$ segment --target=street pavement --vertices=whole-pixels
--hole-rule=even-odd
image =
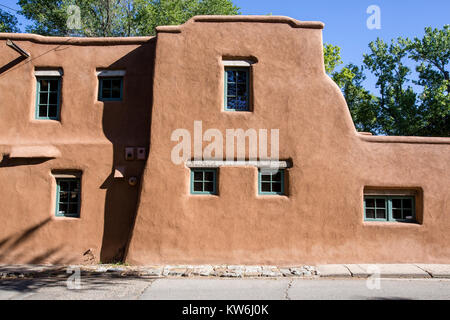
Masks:
[[[214,300],[317,300],[327,299],[338,300],[344,299],[359,300],[413,300],[417,299],[450,300],[450,279],[438,279],[434,278],[422,279],[387,279],[371,278],[367,279],[355,278],[344,279],[334,278],[311,279],[291,278],[250,279],[198,278],[170,278],[148,279],[136,277],[124,277],[105,274],[99,275],[81,276],[79,283],[67,282],[68,276],[22,279],[0,279],[0,300],[6,300],[11,299],[16,300],[43,299],[47,300],[72,299],[86,299],[90,300],[105,299],[158,300],[197,300],[201,299]]]

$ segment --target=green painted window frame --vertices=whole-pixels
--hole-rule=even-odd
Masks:
[[[196,195],[216,195],[218,190],[217,185],[217,181],[218,169],[216,168],[211,169],[211,168],[206,169],[204,168],[191,168],[190,179],[190,193]],[[213,191],[205,191],[205,183],[208,182],[213,182]],[[194,188],[194,182],[198,182],[202,183],[202,191],[195,191]],[[208,172],[212,172],[213,174],[213,180],[206,180],[205,177],[205,173]],[[200,180],[195,180],[195,172],[202,172],[202,179]]]
[[[98,100],[101,101],[122,101],[123,99],[123,81],[124,81],[123,77],[99,77],[99,85]],[[112,98],[112,97],[107,98],[103,97],[103,82],[106,81],[113,81],[116,80],[120,80],[120,97],[116,98]],[[111,93],[112,95],[112,90]]]
[[[258,194],[261,195],[285,195],[285,180],[286,170],[284,169],[277,169],[280,173],[281,180],[280,181],[276,180],[274,182],[273,178],[274,174],[269,175],[271,176],[270,181],[262,181],[261,175],[265,175],[264,172],[270,172],[274,173],[275,170],[259,168],[258,171]],[[262,191],[262,183],[264,182],[269,182],[270,184],[270,189],[272,190],[273,188],[273,184],[276,183],[280,183],[281,185],[281,190],[280,192],[274,191],[269,191],[271,192],[266,191]]]
[[[49,77],[44,76],[36,77],[36,100],[35,115],[35,119],[42,120],[60,120],[60,109],[61,89],[61,77],[53,76],[55,77],[47,76]],[[55,91],[41,91],[41,80],[58,80],[57,99],[57,112],[55,117],[50,117],[48,116],[50,104],[50,93],[54,93]],[[41,105],[40,97],[42,93],[47,93],[47,103],[42,105],[46,107],[47,112],[47,116],[39,116]]]
[[[250,109],[250,67],[225,67],[224,70],[224,107],[225,111],[246,112],[252,111]],[[227,74],[228,71],[234,71],[234,72],[238,71],[242,72],[243,70],[246,74],[246,107],[245,109],[241,109],[229,108],[228,105],[228,84],[229,86]],[[238,82],[236,80],[236,95],[237,93],[237,86]]]
[[[80,216],[81,193],[81,178],[56,178],[56,202],[55,217],[64,217],[79,218]],[[60,196],[61,192],[61,182],[68,182],[70,187],[70,182],[75,182],[77,187],[76,186],[77,191],[71,191],[71,188],[69,187],[69,197],[71,192],[77,192],[77,201],[72,201],[68,198],[69,201],[65,202],[60,202]],[[70,205],[77,204],[77,209],[76,213],[60,213],[60,204],[65,204]]]
[[[364,196],[364,220],[367,221],[395,222],[399,222],[416,223],[416,217],[415,196],[380,196],[374,195],[372,196]],[[385,201],[386,214],[386,218],[382,219],[383,218],[376,218],[376,211],[375,214],[375,218],[367,218],[367,209],[376,209],[376,207],[366,207],[366,199],[375,199],[375,204],[377,199],[381,199]],[[404,216],[403,211],[410,208],[403,208],[403,202],[405,199],[411,200],[411,207],[412,219],[395,219],[393,216],[393,209],[392,201],[397,199],[402,200],[401,204],[402,206],[401,208],[394,208],[397,209],[401,209],[402,213],[402,216]]]

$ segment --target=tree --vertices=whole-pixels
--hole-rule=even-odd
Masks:
[[[423,123],[422,134],[432,136],[450,136],[450,82],[448,69],[450,60],[450,25],[445,25],[442,30],[426,28],[424,37],[422,39],[416,38],[412,41],[408,39],[404,40],[408,48],[410,55],[409,57],[420,64],[416,68],[418,75],[418,80],[413,81],[418,85],[423,87],[423,91],[419,98],[421,103],[420,108],[422,111]]]
[[[17,26],[18,22],[16,17],[1,9],[0,10],[0,32],[8,32],[10,33],[19,32],[19,30]]]
[[[340,56],[341,48],[330,44],[324,44],[324,54],[325,70],[341,89],[347,103],[350,112],[357,130],[375,133],[380,129],[377,123],[377,98],[364,89],[362,83],[366,78],[363,73],[363,69],[352,64],[346,65],[336,72],[336,68],[342,64],[342,60]]]
[[[34,23],[26,31],[45,35],[54,35],[65,36],[69,35],[92,36],[131,36],[154,35],[156,26],[163,25],[182,24],[195,15],[210,14],[231,15],[239,14],[239,8],[233,5],[231,0],[19,0],[18,3],[21,7],[21,14]],[[81,22],[81,29],[77,30],[68,29],[67,21],[72,12],[68,9],[75,4],[79,9],[79,15]]]
[[[416,103],[417,95],[409,84],[410,80],[408,76],[411,72],[404,62],[407,56],[407,47],[404,42],[392,40],[390,45],[378,38],[375,42],[371,42],[369,45],[371,52],[364,55],[364,64],[377,78],[376,86],[379,90],[378,122],[382,133],[390,135],[420,135],[421,121],[420,112]]]

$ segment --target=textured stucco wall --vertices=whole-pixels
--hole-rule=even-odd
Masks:
[[[321,24],[277,17],[239,17],[197,17],[181,26],[159,27],[157,38],[84,39],[0,34],[0,154],[31,152],[22,148],[31,146],[34,153],[57,156],[54,158],[3,158],[0,162],[0,263],[37,262],[93,262],[125,259],[135,264],[190,263],[265,264],[407,262],[450,263],[450,139],[405,137],[369,137],[356,132],[344,99],[338,88],[324,72]],[[195,196],[189,194],[189,168],[171,163],[171,151],[176,143],[169,140],[174,129],[185,128],[192,132],[195,119],[203,121],[203,131],[217,127],[224,135],[227,128],[280,129],[280,160],[292,160],[293,167],[288,170],[287,196],[258,196],[256,167],[223,167],[219,169],[219,194],[215,196]],[[418,190],[418,224],[369,223],[363,221],[363,188],[409,188]],[[223,112],[223,63],[224,59],[252,58],[252,113]],[[35,84],[34,69],[40,67],[63,68],[61,122],[33,120],[35,104]],[[54,218],[55,184],[51,171],[57,169],[75,169],[83,171],[81,219]],[[98,81],[94,71],[101,68],[126,70],[123,102],[97,102]],[[124,161],[125,146],[150,148],[148,161]],[[112,175],[114,166],[126,166],[126,177],[143,175],[138,186],[132,187],[124,180],[115,180]],[[16,52],[4,44],[8,37],[31,54],[31,58],[20,60]]]
[[[133,263],[179,263],[276,264],[366,262],[450,262],[450,148],[449,139],[384,138],[362,136],[356,132],[344,99],[338,88],[324,72],[322,45],[322,30],[307,25],[299,27],[282,20],[278,21],[237,17],[196,21],[192,20],[180,27],[159,28],[156,53],[155,82],[150,156],[145,169],[140,204],[126,261]],[[194,120],[203,120],[203,131],[216,127],[225,135],[226,128],[280,129],[280,159],[292,159],[294,165],[288,172],[288,196],[258,196],[257,169],[253,167],[223,167],[219,169],[219,196],[198,196],[189,194],[189,168],[171,163],[171,150],[177,143],[170,141],[171,133],[178,128],[187,128],[192,135]],[[365,186],[392,188],[423,188],[423,217],[418,213],[421,224],[368,223],[363,221],[363,190]],[[251,58],[258,60],[252,67],[253,93],[253,113],[223,112],[223,58]]]
[[[126,166],[126,176],[140,176],[145,161],[124,161],[124,146],[144,146],[148,148],[151,111],[153,65],[155,38],[123,40],[62,38],[41,37],[32,35],[0,34],[0,216],[3,224],[0,230],[0,262],[11,263],[47,262],[51,263],[88,262],[108,261],[122,259],[134,216],[139,188],[129,186],[126,180],[114,180],[112,174],[114,165]],[[35,120],[36,79],[34,74],[35,68],[63,68],[61,103],[61,121]],[[55,217],[55,181],[51,171],[58,169],[76,169],[82,171],[81,184],[82,193],[80,219]],[[125,70],[123,102],[102,102],[97,100],[98,84],[96,70],[100,68]],[[20,55],[5,45],[8,37],[32,55],[24,60],[17,59]],[[56,156],[56,158],[27,158],[27,152],[36,156]],[[2,154],[10,154],[11,158],[5,156],[1,160]],[[21,158],[12,158],[20,153]]]

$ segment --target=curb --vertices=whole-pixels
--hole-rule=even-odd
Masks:
[[[329,265],[284,267],[270,266],[217,265],[200,265],[196,266],[184,265],[146,266],[88,265],[0,265],[0,279],[10,279],[56,277],[67,277],[77,271],[86,276],[96,276],[131,277],[156,279],[161,278],[211,277],[216,278],[292,278],[315,279],[323,278],[334,279],[362,279],[376,276],[383,278],[428,279],[432,278],[443,279],[450,279],[450,265],[421,264],[331,264]]]

